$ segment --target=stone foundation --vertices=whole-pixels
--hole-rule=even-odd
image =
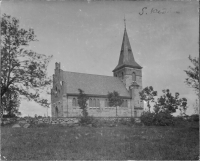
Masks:
[[[4,125],[9,124],[15,123],[22,124],[30,123],[37,124],[61,124],[72,123],[76,124],[79,123],[80,117],[56,117],[58,118],[52,117],[35,118],[28,117],[24,117],[26,118],[4,118],[1,120]],[[131,117],[95,117],[95,119],[102,121],[109,121],[113,122],[118,121],[124,119],[122,120],[130,121]],[[135,118],[136,120],[140,118]]]

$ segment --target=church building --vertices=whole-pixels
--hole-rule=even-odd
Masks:
[[[114,68],[113,72],[113,76],[96,75],[92,74],[80,73],[64,71],[60,68],[60,63],[55,62],[55,72],[53,75],[53,87],[51,90],[51,111],[52,117],[77,117],[81,116],[81,110],[78,104],[77,96],[79,95],[78,89],[82,89],[89,98],[87,111],[90,116],[99,117],[139,117],[143,111],[144,106],[143,101],[140,100],[139,92],[142,90],[142,67],[135,61],[129,40],[127,32],[125,27],[118,65]],[[112,92],[117,91],[123,100],[123,104],[119,107],[109,107],[109,104],[107,96],[108,92]]]

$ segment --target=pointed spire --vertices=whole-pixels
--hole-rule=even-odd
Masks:
[[[125,14],[124,16],[124,24],[126,30],[126,23]]]
[[[119,61],[117,66],[116,67],[113,71],[113,72],[124,67],[131,67],[141,69],[142,67],[135,61],[132,51],[128,36],[126,29],[125,17],[124,19],[125,27],[124,32],[122,44],[121,49]]]

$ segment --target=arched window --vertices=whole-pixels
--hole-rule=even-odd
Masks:
[[[134,111],[134,117],[137,117],[137,111]]]
[[[126,101],[122,100],[123,101],[120,107],[125,107],[125,102]]]
[[[95,107],[95,99],[92,99],[92,107]]]
[[[56,106],[55,111],[55,117],[58,117],[58,108]]]
[[[74,105],[79,106],[77,97],[76,100],[76,104]]]
[[[93,107],[92,104],[92,99],[90,97],[89,102],[89,107]]]
[[[107,104],[107,99],[105,99],[105,105],[103,106],[108,107]]]
[[[126,100],[125,103],[125,107],[128,107],[128,100]]]
[[[123,106],[121,107],[125,107],[125,100],[123,100]]]
[[[95,107],[100,107],[100,100],[98,98],[96,104],[97,102],[97,106]]]
[[[94,101],[94,107],[97,107],[96,100],[97,99],[92,100]]]
[[[73,98],[72,102],[72,106],[74,106],[75,108],[76,104],[76,98]]]
[[[136,75],[134,71],[132,74],[132,80],[135,81],[136,81]]]
[[[110,107],[109,104],[109,100],[107,98],[105,101],[105,107]]]

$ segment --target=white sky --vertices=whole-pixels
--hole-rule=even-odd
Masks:
[[[126,15],[126,25],[129,38],[135,59],[143,68],[143,87],[152,86],[157,90],[159,97],[162,93],[162,89],[170,89],[171,93],[179,92],[181,97],[186,97],[188,100],[188,114],[193,113],[193,105],[197,98],[193,90],[185,85],[184,81],[187,76],[184,71],[191,64],[187,56],[198,57],[198,44],[199,24],[198,1],[134,1],[41,1],[37,0],[31,1],[19,1],[3,1],[1,14],[6,13],[19,19],[21,27],[26,29],[33,28],[39,41],[30,44],[30,49],[39,53],[54,56],[48,68],[48,74],[52,75],[54,71],[55,62],[61,62],[61,66],[63,70],[77,72],[105,75],[112,75],[112,71],[118,63],[124,29],[124,24],[123,19]],[[24,102],[19,106],[23,116],[28,115],[34,116],[34,114],[43,115],[47,113],[46,109],[32,102]],[[158,13],[157,11],[166,12],[164,13]]]

